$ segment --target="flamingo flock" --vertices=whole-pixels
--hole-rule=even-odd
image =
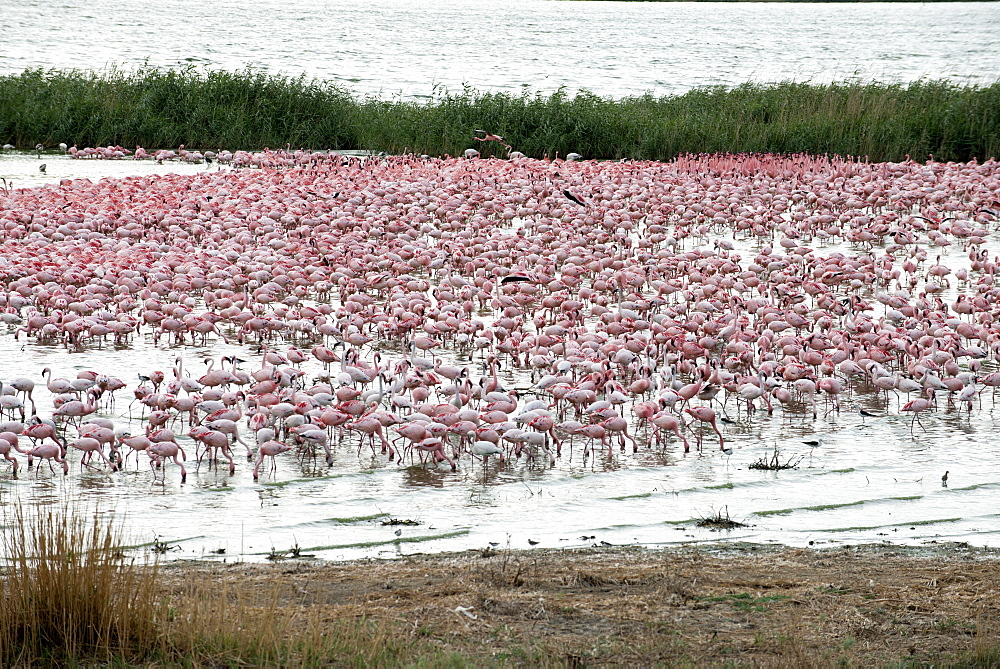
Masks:
[[[79,467],[119,471],[142,455],[159,481],[169,465],[226,466],[232,475],[244,453],[255,477],[274,474],[276,456],[293,451],[305,466],[333,467],[343,454],[430,467],[504,467],[520,459],[543,467],[577,454],[585,460],[643,448],[701,451],[706,438],[727,452],[724,422],[779,411],[807,423],[836,412],[856,390],[879,394],[884,413],[912,414],[910,429],[943,402],[971,412],[982,406],[982,391],[1000,386],[999,286],[993,282],[1000,265],[987,246],[1000,224],[999,163],[878,163],[820,156],[688,155],[669,163],[427,158],[414,156],[363,158],[316,152],[269,151],[231,154],[225,162],[250,169],[100,180],[66,179],[56,185],[0,192],[0,317],[15,340],[73,350],[131,346],[138,338],[178,354],[171,369],[134,369],[136,382],[89,370],[70,380],[51,370],[0,384],[0,453],[17,476],[19,454],[69,473],[69,454],[80,453]],[[136,434],[104,416],[126,391],[146,427]],[[194,360],[191,355],[219,341],[240,348],[245,354]],[[52,397],[52,414],[41,416],[34,391],[42,384]]]

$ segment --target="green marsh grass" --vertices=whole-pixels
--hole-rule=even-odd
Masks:
[[[436,155],[461,155],[466,148],[477,148],[485,155],[505,156],[506,150],[496,142],[474,142],[472,129],[484,129],[504,136],[514,149],[537,158],[578,152],[588,158],[670,160],[681,154],[753,152],[835,154],[879,161],[904,159],[983,160],[1000,155],[1000,84],[969,86],[946,81],[924,80],[908,84],[846,82],[826,84],[784,83],[702,88],[677,96],[640,95],[612,100],[589,92],[520,93],[481,92],[469,86],[457,92],[437,89],[427,102],[358,97],[331,82],[266,74],[255,70],[213,71],[191,67],[174,70],[143,68],[134,71],[30,70],[0,78],[0,140],[24,148],[44,144],[143,146],[148,149],[186,146],[201,149],[258,149],[263,148],[356,149]]]

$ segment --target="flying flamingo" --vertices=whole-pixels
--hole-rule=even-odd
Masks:
[[[496,141],[506,148],[509,153],[513,147],[505,142],[507,141],[501,136],[486,132],[485,130],[474,130],[474,133],[483,133],[484,137],[474,136],[473,138],[481,142],[492,141]]]

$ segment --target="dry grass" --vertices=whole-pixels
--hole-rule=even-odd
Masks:
[[[149,645],[157,636],[154,600],[156,567],[140,571],[119,549],[122,544],[119,527],[102,522],[97,513],[89,523],[85,517],[48,510],[27,518],[22,507],[16,507],[0,535],[5,573],[0,582],[0,661],[5,665],[42,661],[59,663],[81,655],[108,661],[126,648]]]
[[[456,666],[763,666],[767,667],[902,666],[1000,666],[1000,565],[996,555],[960,549],[914,551],[875,546],[831,551],[745,549],[726,554],[693,550],[647,551],[618,548],[575,551],[479,551],[456,555],[415,556],[387,562],[367,561],[338,564],[228,565],[173,565],[163,568],[168,582],[203,573],[244,593],[277,593],[274,605],[290,617],[307,616],[324,621],[365,620],[411,640],[424,640]]]
[[[250,590],[206,571],[192,570],[186,577],[163,582],[160,566],[128,557],[120,524],[109,522],[101,512],[82,513],[64,508],[29,516],[18,506],[11,511],[0,531],[0,602],[0,667],[116,665],[121,666],[385,666],[404,663],[408,657],[435,665],[444,657],[436,647],[421,648],[422,639],[396,634],[394,630],[358,617],[330,622],[280,596],[281,582]]]
[[[883,546],[821,551],[744,547],[739,549],[655,551],[621,548],[563,551],[487,551],[334,564],[290,560],[271,565],[184,563],[138,564],[119,549],[122,533],[99,514],[46,513],[28,518],[16,511],[1,532],[4,570],[0,583],[0,666],[383,666],[763,666],[767,667],[888,666],[1000,666],[1000,562],[994,553],[957,547],[906,550]]]

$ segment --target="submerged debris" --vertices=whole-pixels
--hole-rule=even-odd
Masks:
[[[793,456],[783,463],[780,460],[780,452],[776,444],[770,458],[763,457],[748,466],[749,469],[766,470],[783,470],[796,468],[802,459],[802,455],[797,457]]]
[[[732,529],[740,527],[747,527],[747,524],[732,520],[728,513],[728,507],[724,507],[724,511],[717,511],[715,515],[702,518],[697,523],[697,527],[706,527],[716,529]]]

